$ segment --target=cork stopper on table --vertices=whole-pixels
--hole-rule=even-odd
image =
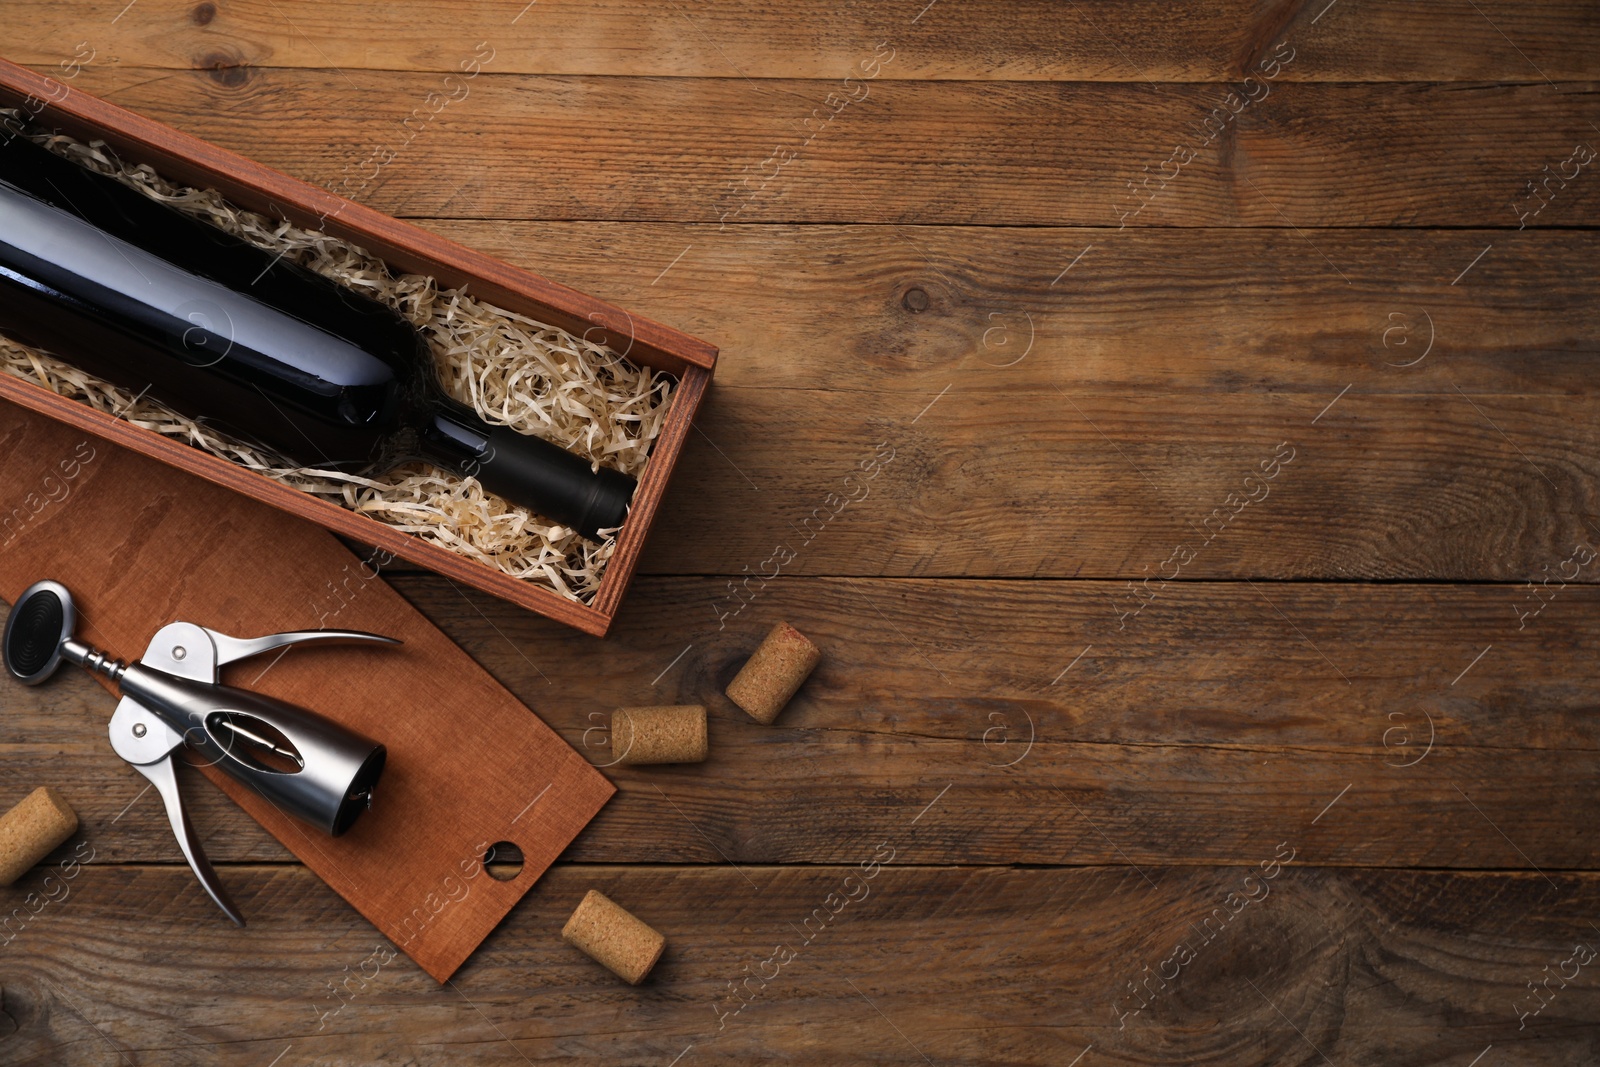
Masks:
[[[624,765],[703,762],[708,753],[707,712],[703,705],[652,706],[615,709],[612,715],[610,736],[614,763]]]
[[[47,855],[77,832],[80,823],[74,811],[58,793],[49,787],[40,786],[0,818],[0,886],[9,886]]]
[[[564,926],[562,938],[630,984],[638,985],[653,967],[663,952],[666,942],[663,936],[596,890],[590,890]]]
[[[771,724],[820,661],[821,654],[815,645],[786,622],[779,622],[771,631],[726,689],[726,696],[762,724]]]

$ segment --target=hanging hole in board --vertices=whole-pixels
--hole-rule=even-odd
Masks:
[[[510,841],[499,841],[490,846],[484,857],[484,866],[492,878],[502,881],[512,881],[520,875],[524,866],[524,857],[520,847]]]

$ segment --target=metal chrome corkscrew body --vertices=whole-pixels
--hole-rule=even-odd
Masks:
[[[27,685],[37,685],[50,677],[64,660],[112,678],[124,694],[108,725],[112,749],[149,780],[161,794],[178,844],[206,892],[238,925],[245,922],[221,884],[199,844],[182,803],[172,756],[185,745],[268,800],[276,807],[338,837],[370,804],[386,758],[385,747],[304,708],[219,683],[220,667],[251,656],[305,642],[332,641],[398,644],[396,639],[358,631],[321,630],[280,633],[253,639],[238,639],[189,622],[176,622],[158,629],[142,659],[127,664],[75,638],[76,612],[69,591],[57,582],[45,580],[28,587],[14,605],[5,624],[2,658],[11,676]]]

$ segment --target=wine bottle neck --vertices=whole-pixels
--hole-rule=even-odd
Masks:
[[[470,474],[489,450],[489,439],[493,428],[468,408],[451,400],[440,400],[432,405],[417,429],[417,444],[421,457],[437,465]]]
[[[524,506],[547,519],[575,529],[586,538],[599,539],[599,530],[619,527],[624,520],[636,484],[634,478],[613,469],[591,470],[590,462],[538,437],[522,434],[508,426],[489,426],[468,407],[439,397],[416,428],[416,444],[422,458],[476,478],[487,491]]]

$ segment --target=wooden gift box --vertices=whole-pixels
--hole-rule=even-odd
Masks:
[[[467,285],[478,298],[606,344],[629,359],[677,377],[675,393],[592,605],[582,604],[374,520],[15,377],[0,373],[0,397],[313,521],[326,528],[595,635],[606,634],[630,582],[641,551],[714,370],[718,349],[703,341],[488,256],[86,94],[64,83],[0,59],[0,107],[21,108],[37,122],[85,141],[103,139],[127,162],[147,164],[163,177],[195,187],[215,189],[236,205],[352,241],[401,271],[433,276],[444,289]]]

